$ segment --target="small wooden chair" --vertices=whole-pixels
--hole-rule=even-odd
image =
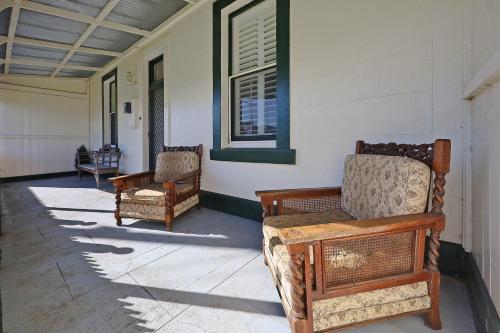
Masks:
[[[118,226],[122,225],[122,217],[127,217],[144,219],[164,222],[167,231],[172,230],[172,223],[175,218],[189,209],[199,204],[199,196],[201,176],[201,166],[203,145],[191,147],[164,147],[163,152],[158,155],[156,162],[156,170],[117,177],[111,179],[115,188],[116,207],[114,215]]]
[[[433,329],[441,329],[439,306],[440,273],[438,269],[440,234],[445,229],[445,217],[443,213],[445,174],[449,172],[451,144],[449,140],[438,140],[431,144],[413,145],[399,144],[369,144],[362,141],[357,142],[355,155],[348,156],[345,162],[343,187],[308,189],[258,191],[264,213],[264,255],[278,289],[293,332],[327,332],[417,313],[425,314],[425,323]],[[432,172],[434,176],[431,212],[427,210]],[[425,265],[424,260],[426,233],[430,228],[430,240]]]

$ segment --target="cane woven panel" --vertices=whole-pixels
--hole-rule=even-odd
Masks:
[[[305,198],[282,199],[282,206],[281,215],[287,215],[309,213],[322,212],[337,211],[341,210],[341,196],[325,196]]]
[[[414,271],[415,264],[415,260],[414,256],[416,243],[416,231],[409,231],[409,232],[389,234],[387,235],[373,236],[366,238],[339,240],[323,242],[323,252],[325,260],[325,285],[327,290],[341,286],[350,285],[365,281],[411,273]]]

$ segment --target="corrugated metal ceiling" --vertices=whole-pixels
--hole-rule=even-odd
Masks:
[[[94,31],[89,37],[83,44],[83,46],[87,47],[103,49],[120,52],[123,52],[136,42],[141,39],[141,36],[131,34],[121,31],[106,28],[102,27],[97,27]]]
[[[21,8],[15,36],[30,39],[73,45],[87,28],[89,24],[78,21],[59,17],[57,12],[51,12],[52,15],[36,12]],[[180,10],[188,5],[187,0],[120,0],[110,13],[105,20],[148,31],[152,30]],[[33,66],[15,64],[11,63],[9,73],[47,76],[53,74],[55,68],[42,67],[36,66],[36,61],[53,62],[60,63],[66,56],[68,50],[55,47],[51,48],[24,44],[13,42],[12,59],[22,59],[33,62]],[[85,47],[117,52],[124,52],[131,46],[142,38],[142,36],[121,31],[119,27],[113,29],[97,26],[88,38],[81,45]],[[33,2],[66,11],[78,13],[93,17],[97,17],[109,0],[30,0]],[[78,48],[74,55],[69,59],[68,64],[82,66],[103,67],[115,57],[97,54],[78,52]],[[77,77],[84,78],[92,76],[95,72],[63,68],[56,75],[60,77]],[[0,36],[7,36],[10,22],[11,7],[0,12]],[[0,59],[6,59],[6,45],[0,45]],[[0,66],[0,76],[3,72],[4,66]]]
[[[16,36],[63,43],[68,44],[74,44],[84,31],[88,25],[84,23],[53,16],[25,10],[21,10],[16,31]]]
[[[48,76],[53,72],[53,68],[52,68],[37,66],[20,65],[16,64],[10,64],[9,69],[9,73],[15,74],[36,75],[44,76]]]
[[[97,67],[102,67],[109,62],[114,59],[113,57],[102,55],[97,55],[85,53],[75,53],[71,58],[68,63],[72,65],[88,66]]]
[[[11,8],[8,8],[0,12],[0,35],[4,35],[5,36],[8,34],[9,24],[11,12]]]
[[[142,29],[149,30],[153,29],[181,9],[187,5],[187,2],[180,0],[145,0],[141,1],[131,0],[121,0],[119,4],[115,7],[107,18],[108,20],[136,27]]]
[[[53,7],[72,11],[91,16],[96,17],[105,5],[106,5],[107,1],[105,0],[59,0],[31,0],[34,2],[44,4]]]
[[[17,58],[46,61],[50,61],[58,63],[63,59],[67,52],[68,51],[63,50],[34,46],[31,45],[13,44],[12,57],[16,59]]]

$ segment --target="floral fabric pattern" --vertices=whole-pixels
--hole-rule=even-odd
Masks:
[[[357,219],[367,219],[421,213],[425,211],[428,195],[430,176],[430,170],[428,166],[419,161],[404,157],[360,154],[346,156],[342,192],[342,210]]]
[[[165,190],[162,183],[153,183],[142,187],[138,188],[131,189],[123,192],[121,196],[122,203],[134,203],[138,204],[159,205],[164,205],[165,201]],[[193,184],[183,183],[177,183],[176,186],[176,194],[178,195],[186,193],[190,191],[194,188]]]
[[[122,202],[120,205],[120,216],[134,218],[150,220],[155,220],[164,221],[166,212],[166,208],[163,200],[163,204],[152,204],[141,202],[132,202]],[[199,195],[194,195],[174,206],[174,217],[175,217],[181,214],[199,203]]]
[[[423,296],[387,303],[383,303],[356,309],[336,313],[323,317],[315,315],[315,306],[313,302],[313,328],[315,332],[325,330],[337,328],[347,325],[364,321],[391,316],[404,313],[422,310],[430,308],[431,300],[429,296]]]
[[[196,152],[182,151],[175,151],[173,152],[163,152],[158,154],[156,162],[156,168],[155,172],[154,181],[158,183],[162,183],[172,177],[178,176],[187,173],[195,171],[199,169],[199,157]]]

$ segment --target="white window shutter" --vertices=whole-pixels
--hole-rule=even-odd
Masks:
[[[276,12],[274,0],[268,0],[234,17],[232,23],[232,73],[233,79],[232,84],[233,88],[232,95],[234,109],[232,113],[233,133],[236,137],[266,136],[275,135],[277,126],[276,97]]]

